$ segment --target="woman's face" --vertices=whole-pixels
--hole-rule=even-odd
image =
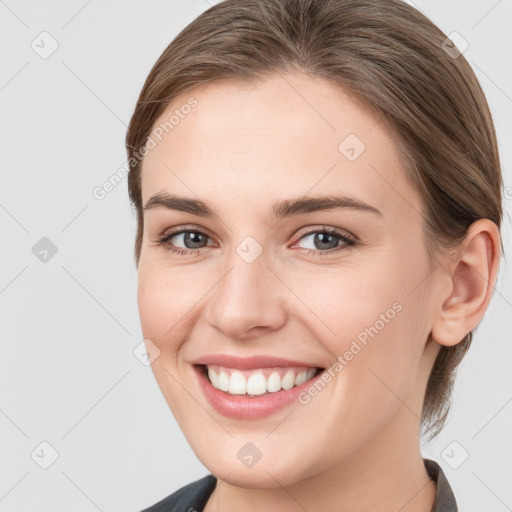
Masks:
[[[419,194],[405,176],[389,131],[384,124],[330,82],[290,73],[258,84],[236,86],[218,81],[176,97],[153,127],[175,118],[158,132],[143,164],[142,185],[144,228],[139,267],[138,298],[143,334],[153,360],[152,367],[161,390],[195,453],[211,472],[237,486],[286,486],[365,456],[394,456],[417,445],[419,419],[426,381],[437,350],[435,343],[426,343],[440,299],[439,284],[427,258],[422,232],[423,208]],[[209,368],[215,387],[206,376]]]

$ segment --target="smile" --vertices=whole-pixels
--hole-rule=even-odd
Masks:
[[[203,357],[192,362],[193,367],[198,378],[199,385],[209,403],[216,411],[224,416],[236,419],[258,419],[274,414],[297,401],[299,394],[311,385],[322,373],[326,369],[302,362],[267,356],[254,356],[246,358],[242,358],[225,354],[218,354]]]

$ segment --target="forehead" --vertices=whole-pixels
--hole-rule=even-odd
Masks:
[[[279,198],[327,192],[358,195],[382,210],[400,210],[411,206],[420,209],[420,199],[403,169],[391,131],[379,117],[348,94],[340,87],[328,81],[299,74],[275,75],[259,83],[237,84],[220,81],[196,87],[175,98],[153,125],[153,146],[143,160],[142,183],[143,204],[154,194],[164,191],[207,199],[228,197],[236,192],[246,206],[259,204],[267,198],[270,202]]]

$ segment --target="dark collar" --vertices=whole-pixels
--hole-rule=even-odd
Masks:
[[[429,476],[436,484],[436,492],[434,504],[431,512],[457,512],[458,510],[455,498],[451,488],[440,466],[435,461],[428,459],[423,459],[426,470]]]

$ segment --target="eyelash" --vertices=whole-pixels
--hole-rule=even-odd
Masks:
[[[330,235],[334,235],[340,239],[345,245],[341,245],[333,249],[323,251],[311,249],[297,249],[308,255],[312,255],[318,257],[324,257],[340,251],[349,249],[357,245],[356,240],[349,236],[340,232],[338,229],[326,226],[324,226],[320,229],[313,229],[306,232],[297,240],[297,242],[301,240],[305,237],[315,233]],[[201,230],[184,227],[170,232],[166,232],[157,238],[155,242],[158,246],[163,246],[172,253],[180,255],[198,255],[200,249],[205,249],[206,247],[195,249],[172,248],[168,243],[170,239],[177,235],[190,232],[197,233],[210,238],[208,234]]]

